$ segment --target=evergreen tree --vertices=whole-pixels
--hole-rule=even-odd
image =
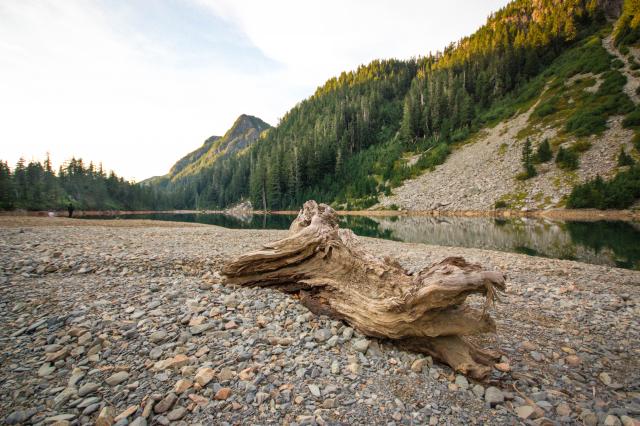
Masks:
[[[545,163],[549,161],[553,158],[553,154],[549,143],[547,138],[545,138],[538,147],[535,158],[538,163]]]
[[[533,161],[531,142],[529,138],[527,138],[523,146],[522,157],[522,163],[524,171],[517,176],[519,180],[525,180],[533,177],[537,175],[537,173]]]
[[[0,161],[0,209],[5,210],[9,210],[14,208],[15,196],[15,189],[14,187],[10,169],[6,161]]]
[[[625,152],[624,147],[620,147],[620,152],[618,156],[618,166],[631,166],[635,164],[635,162],[632,157],[628,154]]]
[[[561,168],[569,170],[575,170],[579,167],[579,163],[578,154],[572,149],[565,149],[561,146],[558,151],[556,155],[556,164]]]

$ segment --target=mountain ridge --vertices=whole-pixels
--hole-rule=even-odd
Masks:
[[[491,15],[477,31],[435,54],[408,60],[376,60],[326,81],[313,95],[297,104],[285,114],[278,126],[264,134],[261,143],[243,147],[241,155],[227,155],[206,167],[188,166],[199,170],[175,192],[176,203],[184,208],[194,205],[223,208],[245,199],[264,209],[295,208],[308,199],[315,199],[343,209],[367,209],[389,196],[406,181],[414,179],[451,160],[450,155],[498,124],[531,111],[512,141],[503,141],[487,164],[465,163],[461,167],[495,167],[507,159],[513,164],[503,170],[520,171],[518,156],[513,150],[523,148],[527,139],[536,150],[547,127],[552,126],[551,156],[564,158],[553,164],[527,165],[528,183],[509,175],[515,187],[539,182],[546,169],[561,170],[563,198],[575,186],[584,183],[593,173],[576,173],[593,162],[585,161],[581,167],[580,159],[613,124],[624,129],[625,141],[597,147],[607,150],[607,157],[619,148],[630,154],[632,160],[639,155],[627,139],[630,134],[640,132],[640,112],[633,103],[635,84],[626,84],[626,78],[640,68],[640,58],[625,57],[637,46],[624,46],[635,41],[633,10],[625,5],[626,27],[615,30],[620,36],[620,58],[614,58],[603,47],[602,40],[611,33],[612,21],[623,9],[621,0],[515,0]],[[519,207],[519,193],[510,198],[486,200],[483,207],[507,204]],[[477,174],[471,173],[459,188],[449,188],[454,192],[473,185]],[[566,199],[549,202],[524,203],[528,205],[563,206]],[[624,169],[607,166],[606,177]],[[507,157],[500,156],[503,149],[511,152]],[[567,78],[576,84],[564,87]],[[216,155],[214,141],[209,151]]]

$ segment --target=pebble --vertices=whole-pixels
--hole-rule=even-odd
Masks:
[[[218,400],[225,400],[229,398],[231,396],[232,392],[230,388],[225,387],[220,389],[215,393],[214,399]]]
[[[98,390],[100,386],[99,384],[92,382],[88,382],[81,386],[78,390],[77,394],[81,397],[91,394]]]
[[[367,339],[357,339],[359,340],[355,340],[352,344],[353,349],[358,352],[363,353],[365,353],[370,345],[370,341]]]
[[[106,406],[100,412],[95,422],[95,426],[111,426],[114,422],[114,411],[112,407]]]
[[[166,415],[167,419],[171,421],[176,421],[184,417],[187,412],[187,408],[181,406],[175,408]]]
[[[314,334],[314,338],[317,342],[322,343],[328,340],[332,337],[331,331],[326,329],[318,329]]]
[[[178,398],[177,398],[176,394],[172,393],[168,393],[163,399],[154,406],[154,412],[157,414],[161,414],[167,412],[174,404]]]
[[[503,353],[486,382],[476,383],[423,355],[405,351],[388,341],[362,336],[342,321],[312,314],[293,297],[267,288],[237,288],[215,281],[200,290],[204,275],[220,270],[225,259],[275,239],[279,231],[230,231],[216,227],[173,228],[41,227],[19,234],[0,226],[0,277],[9,277],[2,285],[11,288],[0,301],[0,321],[8,325],[5,340],[1,340],[0,391],[5,423],[44,424],[44,419],[70,413],[76,417],[57,424],[94,424],[107,406],[114,409],[104,424],[259,424],[303,421],[312,424],[472,424],[575,424],[603,424],[609,415],[629,426],[640,409],[627,389],[633,372],[625,354],[638,352],[639,289],[624,283],[640,282],[640,272],[579,263],[473,249],[411,246],[371,239],[362,239],[372,252],[394,256],[414,272],[449,255],[464,255],[468,260],[507,271],[509,277],[507,303],[496,304],[499,337],[488,346]],[[38,275],[39,256],[47,256],[57,271]],[[492,390],[485,391],[483,384],[497,388],[502,394],[502,402],[490,402]],[[129,376],[113,387],[106,381],[121,371]],[[33,267],[26,277],[22,275],[25,260]],[[131,407],[137,408],[125,418],[114,419]],[[26,422],[18,421],[26,410],[32,410]],[[65,253],[56,259],[50,253],[54,250]],[[196,335],[190,329],[205,325]],[[518,416],[534,409],[527,419]],[[74,274],[83,267],[87,274]]]
[[[515,407],[515,411],[518,416],[519,417],[523,419],[527,419],[531,418],[535,411],[533,407],[526,405],[523,406]]]
[[[105,381],[108,385],[113,386],[120,384],[125,381],[129,378],[129,374],[125,371],[120,371],[108,377]]]
[[[495,387],[491,386],[486,388],[484,396],[486,402],[492,406],[504,402],[504,395],[502,391]]]
[[[320,397],[322,395],[318,386],[314,384],[309,384],[308,387],[312,395],[316,397]]]
[[[195,382],[199,384],[199,385],[203,387],[207,385],[215,376],[215,374],[214,370],[208,367],[205,367],[198,370],[195,376]]]
[[[464,390],[466,390],[469,388],[469,384],[466,377],[462,375],[457,375],[454,383],[460,388]]]

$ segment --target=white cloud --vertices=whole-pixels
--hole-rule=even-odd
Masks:
[[[297,0],[278,0],[270,1],[248,0],[198,0],[218,14],[236,23],[248,36],[252,42],[268,56],[287,65],[291,80],[303,85],[310,85],[309,78],[317,85],[322,84],[327,78],[377,58],[407,58],[424,55],[429,52],[443,49],[447,44],[473,32],[486,21],[488,15],[506,4],[507,0],[450,0],[445,2],[429,0],[327,0],[315,3]]]
[[[0,157],[14,163],[21,156],[42,158],[47,150],[52,153],[54,161],[62,161],[74,155],[103,163],[128,178],[141,179],[166,172],[177,159],[196,147],[209,135],[223,133],[240,113],[254,114],[274,124],[287,110],[331,76],[376,58],[391,57],[405,58],[438,48],[476,28],[491,10],[507,2],[495,0],[484,2],[453,0],[448,2],[328,1],[313,3],[305,1],[286,1],[202,0],[210,12],[213,23],[217,14],[238,28],[255,51],[243,52],[243,60],[231,67],[222,55],[234,55],[233,48],[214,52],[221,59],[194,64],[182,63],[184,52],[170,43],[164,43],[145,30],[124,26],[127,10],[106,9],[103,3],[85,0],[5,0],[0,3]],[[196,58],[210,56],[206,45],[198,46],[199,52],[189,52]],[[260,53],[275,62],[266,67]],[[220,42],[228,42],[226,32]]]

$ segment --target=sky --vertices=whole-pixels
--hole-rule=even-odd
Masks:
[[[42,160],[48,151],[56,166],[73,156],[97,163],[125,178],[138,181],[167,173],[172,164],[212,135],[222,135],[240,114],[256,115],[274,126],[291,107],[310,95],[330,77],[380,58],[408,59],[438,50],[481,27],[489,14],[507,4],[508,0],[320,0],[1,0],[0,5],[0,158],[13,166],[19,158]]]

